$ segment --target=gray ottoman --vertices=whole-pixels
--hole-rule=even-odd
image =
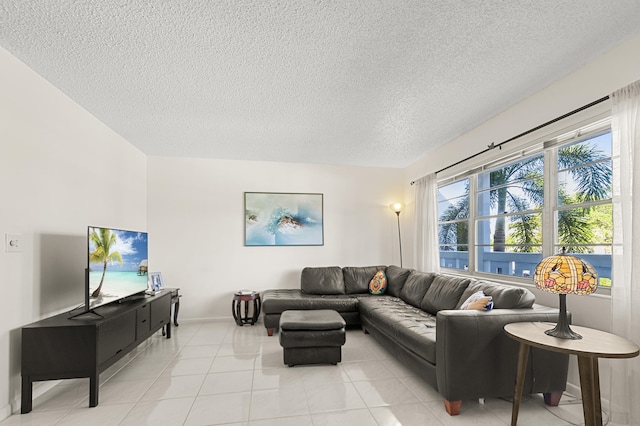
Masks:
[[[341,361],[341,348],[345,341],[345,320],[334,310],[289,310],[283,312],[280,318],[279,325],[280,329],[279,336],[280,345],[284,348],[284,363],[291,367],[295,365],[327,363],[336,364]]]

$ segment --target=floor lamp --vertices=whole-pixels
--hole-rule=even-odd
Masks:
[[[399,217],[403,207],[403,203],[394,203],[390,205],[390,209],[394,212],[396,213],[397,217],[398,237],[399,241],[400,257],[400,267],[402,267],[402,246],[401,239],[400,224]]]

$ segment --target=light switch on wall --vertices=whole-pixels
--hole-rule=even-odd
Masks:
[[[5,234],[5,248],[6,252],[22,252],[22,247],[21,234]]]

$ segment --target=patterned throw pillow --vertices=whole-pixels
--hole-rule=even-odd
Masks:
[[[387,286],[387,279],[383,271],[378,271],[374,276],[369,283],[369,292],[374,295],[379,295],[383,294],[386,290]]]

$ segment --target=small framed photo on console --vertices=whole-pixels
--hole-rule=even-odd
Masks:
[[[151,272],[153,273],[149,273],[150,289],[153,292],[157,292],[161,291],[164,287],[162,276],[160,272]]]

